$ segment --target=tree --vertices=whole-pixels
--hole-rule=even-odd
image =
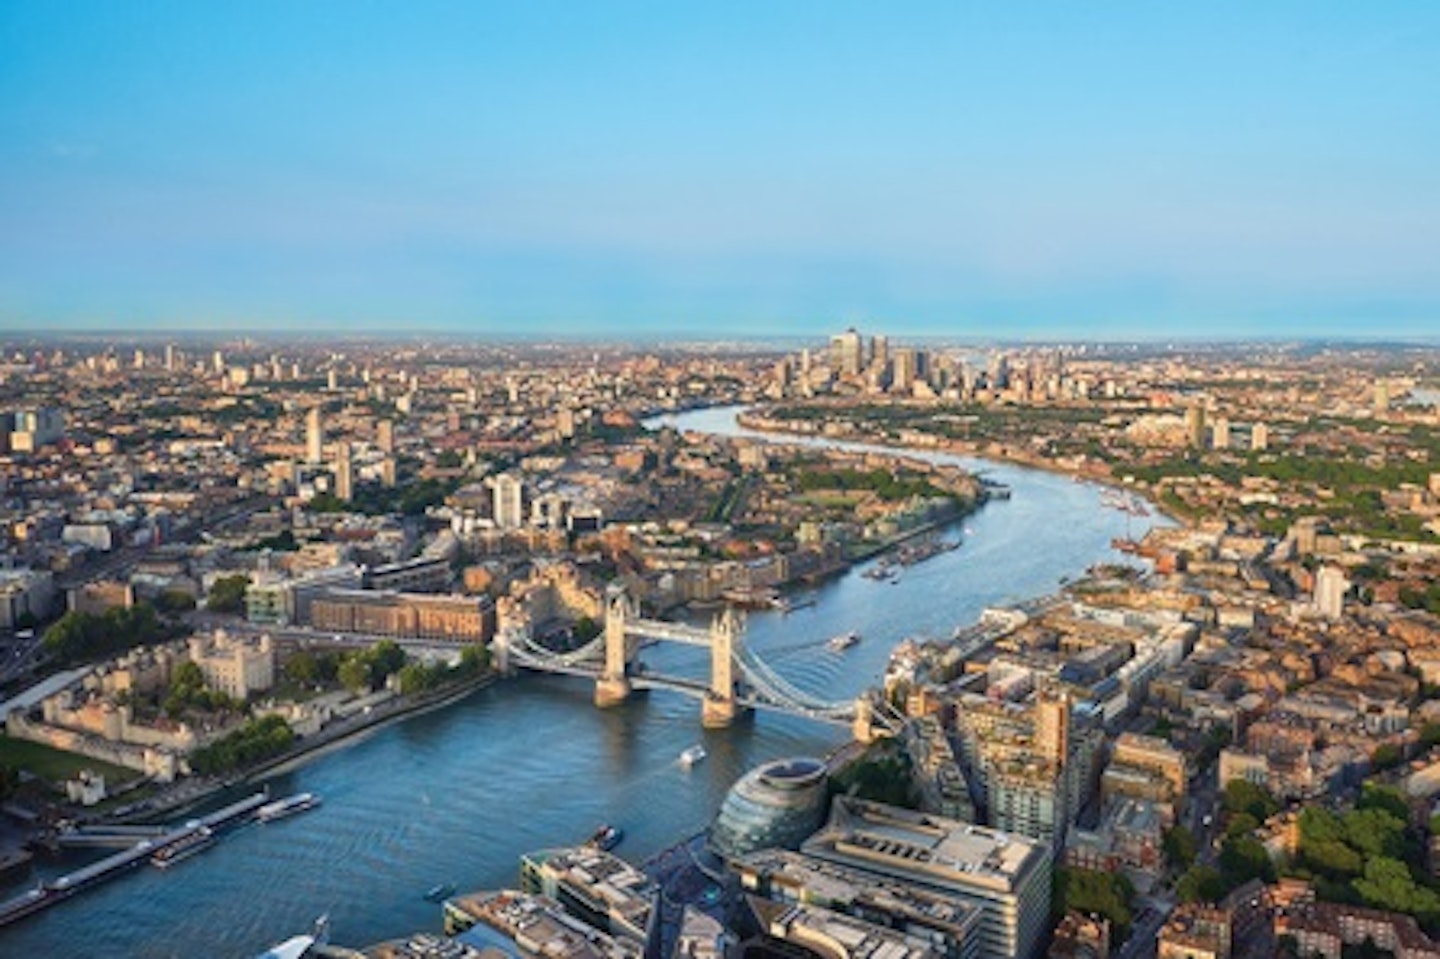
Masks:
[[[1376,857],[1366,863],[1363,876],[1352,883],[1353,887],[1367,904],[1378,908],[1404,912],[1409,912],[1414,902],[1416,888],[1409,870],[1403,862],[1389,857]]]
[[[338,671],[338,679],[347,688],[354,692],[367,691],[371,689],[371,670],[368,664],[358,656],[350,656],[341,661]]]
[[[1382,809],[1370,808],[1353,810],[1342,817],[1346,843],[1366,857],[1383,856],[1399,858],[1403,855],[1404,847],[1403,838],[1404,822]]]
[[[1178,871],[1188,870],[1197,858],[1198,844],[1193,834],[1186,827],[1178,824],[1165,832],[1163,838],[1163,849],[1166,860],[1170,867]]]
[[[185,660],[177,666],[171,680],[172,687],[188,687],[197,689],[204,686],[204,676],[199,666],[191,660]]]
[[[1379,809],[1385,811],[1403,823],[1409,820],[1410,808],[1402,793],[1396,787],[1370,782],[1363,783],[1361,794],[1357,804],[1357,809]]]
[[[1268,882],[1274,879],[1274,867],[1263,844],[1250,835],[1232,836],[1223,843],[1219,860],[1222,877],[1228,887],[1238,886],[1252,879],[1259,879]]]
[[[1393,743],[1382,743],[1373,752],[1371,758],[1372,768],[1377,771],[1383,771],[1399,765],[1403,759],[1403,754],[1399,746]]]
[[[1231,838],[1253,834],[1260,824],[1249,812],[1243,812],[1232,815],[1226,827],[1225,834],[1226,838]]]
[[[128,608],[114,607],[101,614],[91,614],[73,611],[65,614],[47,629],[42,640],[47,651],[62,664],[96,659],[165,639],[166,631],[150,603],[140,602]]]
[[[179,589],[168,589],[161,592],[155,599],[155,605],[158,610],[168,613],[178,613],[193,610],[196,606],[196,599],[188,593]]]
[[[1307,806],[1300,814],[1298,822],[1302,844],[1326,842],[1343,841],[1344,831],[1340,818],[1325,808],[1318,806]]]
[[[293,744],[296,735],[284,719],[275,714],[258,719],[252,719],[239,729],[209,745],[193,752],[189,758],[191,767],[197,772],[205,775],[225,772],[261,761],[283,752]]]
[[[230,614],[239,614],[244,608],[245,593],[250,583],[249,576],[243,573],[220,577],[213,582],[207,597],[207,608],[214,612]]]
[[[1215,902],[1224,896],[1227,890],[1225,883],[1218,870],[1204,864],[1197,864],[1190,867],[1177,883],[1177,893],[1183,902]]]
[[[1230,813],[1248,813],[1258,822],[1263,822],[1279,810],[1280,804],[1266,790],[1246,780],[1233,779],[1224,786],[1223,808]]]
[[[431,688],[441,680],[442,676],[441,670],[434,669],[423,664],[418,662],[407,664],[401,668],[398,675],[401,694],[414,694]]]
[[[488,671],[490,667],[490,651],[488,647],[479,644],[466,646],[461,652],[458,665],[454,669],[462,677],[478,676]]]
[[[1054,906],[1062,916],[1067,911],[1101,915],[1108,919],[1117,930],[1117,940],[1122,940],[1131,921],[1130,902],[1134,895],[1134,888],[1124,874],[1068,867],[1061,867],[1055,870],[1054,883]]]
[[[287,676],[296,682],[306,685],[312,684],[319,679],[320,669],[316,657],[308,651],[300,650],[291,656],[286,662],[284,669]]]
[[[392,640],[383,640],[370,649],[367,654],[372,668],[372,685],[380,685],[388,676],[397,672],[406,664],[406,653]]]

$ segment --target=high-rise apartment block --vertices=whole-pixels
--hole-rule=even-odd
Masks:
[[[323,439],[322,411],[318,405],[309,410],[306,421],[306,460],[309,465],[319,465],[323,460]]]
[[[518,528],[524,524],[523,497],[523,482],[517,477],[508,473],[497,476],[493,481],[493,519],[496,526],[502,529],[511,529]]]
[[[335,495],[340,501],[348,502],[353,499],[353,467],[351,458],[350,443],[341,441],[337,446],[336,458],[334,470],[335,480]]]
[[[1338,620],[1342,617],[1344,597],[1351,585],[1343,572],[1339,567],[1327,565],[1321,567],[1316,574],[1313,600],[1316,613],[1329,620]]]

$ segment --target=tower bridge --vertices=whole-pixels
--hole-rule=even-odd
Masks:
[[[497,638],[497,665],[502,669],[518,668],[594,679],[596,705],[603,708],[621,704],[636,690],[667,689],[701,699],[703,725],[714,728],[728,726],[743,712],[753,709],[771,710],[854,727],[858,738],[870,739],[874,728],[892,726],[890,714],[866,695],[852,701],[827,701],[794,686],[745,646],[743,616],[730,607],[715,615],[708,628],[640,617],[638,605],[624,588],[616,585],[607,591],[604,626],[600,635],[582,647],[564,653],[546,649],[523,630],[505,630]],[[649,669],[640,660],[640,647],[656,642],[667,642],[709,649],[710,670],[708,680],[666,675]]]

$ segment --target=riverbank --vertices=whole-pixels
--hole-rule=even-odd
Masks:
[[[374,707],[371,711],[333,723],[313,736],[300,739],[291,749],[231,775],[201,780],[187,779],[144,801],[139,808],[127,807],[84,822],[88,824],[108,825],[149,823],[158,818],[181,815],[227,790],[256,782],[262,778],[289,771],[329,750],[344,746],[397,720],[446,708],[496,681],[497,675],[492,672],[448,686],[409,696],[400,696]]]
[[[904,444],[884,435],[877,435],[858,430],[820,434],[798,430],[787,421],[770,419],[748,407],[736,413],[735,422],[744,429],[776,438],[775,442],[790,440],[863,444],[897,451],[926,452],[988,460],[1059,475],[1138,496],[1134,488],[1118,480],[1108,465],[1101,469],[1086,469],[1003,446],[989,446],[982,448],[977,444],[951,439],[938,439],[932,444]],[[1193,526],[1192,519],[1177,513],[1144,494],[1147,507],[1179,526]]]

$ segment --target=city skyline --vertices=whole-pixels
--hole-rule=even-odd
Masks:
[[[251,7],[245,15],[181,6],[140,11],[83,4],[13,6],[0,15],[0,167],[0,330],[409,332],[691,338],[821,334],[852,323],[908,336],[1032,339],[1424,337],[1437,327],[1440,128],[1430,108],[1440,84],[1429,63],[1440,20],[1402,5],[1153,10],[1129,5],[1099,13],[1039,7],[1001,13],[923,6],[908,17],[857,7],[756,7],[699,13],[624,7],[592,12],[431,4],[414,13],[333,5]]]

